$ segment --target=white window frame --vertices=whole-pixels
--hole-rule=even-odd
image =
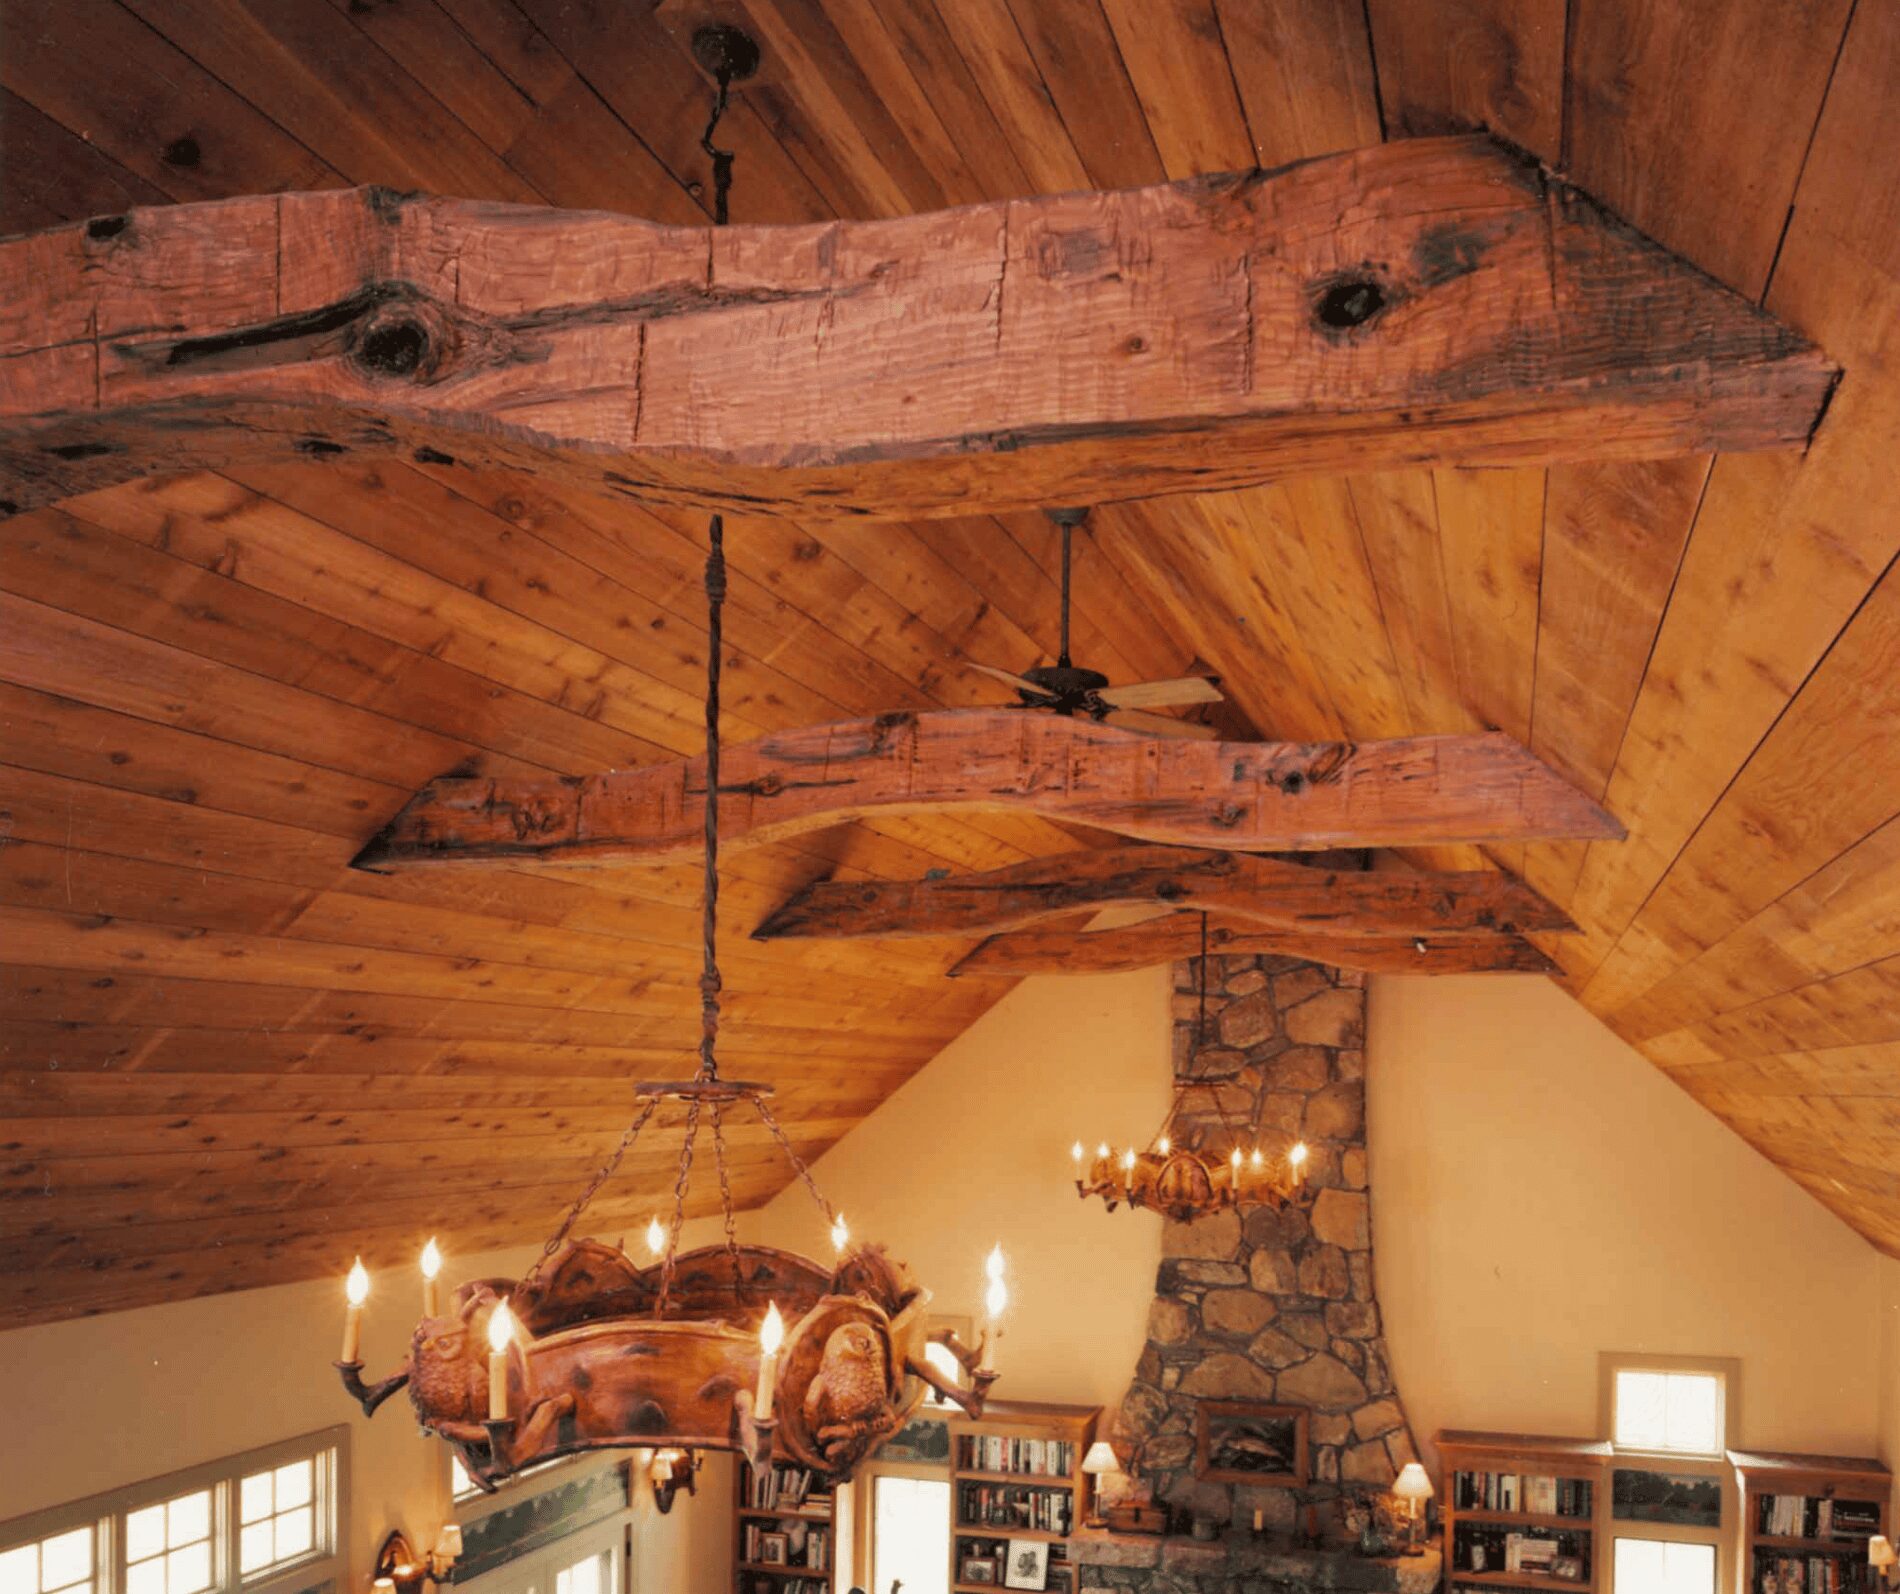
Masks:
[[[212,1498],[212,1594],[291,1594],[327,1583],[339,1589],[347,1579],[342,1538],[348,1517],[349,1430],[341,1425],[0,1522],[0,1550],[90,1526],[94,1535],[94,1594],[122,1594],[126,1584],[125,1518],[131,1513],[194,1492],[208,1490]],[[305,1457],[314,1459],[315,1528],[311,1553],[244,1579],[239,1573],[237,1490],[243,1477]]]
[[[629,1582],[627,1513],[623,1510],[580,1529],[549,1544],[472,1579],[456,1581],[457,1594],[553,1594],[556,1572],[581,1560],[609,1553],[613,1569],[612,1594],[628,1594]]]
[[[1600,1430],[1612,1446],[1611,1476],[1605,1477],[1602,1507],[1603,1541],[1599,1546],[1601,1586],[1615,1594],[1615,1546],[1620,1538],[1708,1545],[1714,1548],[1714,1583],[1710,1594],[1725,1594],[1734,1587],[1733,1526],[1738,1520],[1740,1501],[1727,1453],[1739,1444],[1742,1385],[1740,1361],[1736,1358],[1675,1355],[1641,1352],[1600,1352]],[[1617,1375],[1624,1371],[1703,1374],[1718,1379],[1721,1403],[1719,1449],[1707,1453],[1620,1446],[1615,1442]],[[1621,1521],[1615,1517],[1613,1472],[1620,1468],[1714,1477],[1721,1485],[1721,1518],[1717,1527],[1708,1529],[1649,1522]]]

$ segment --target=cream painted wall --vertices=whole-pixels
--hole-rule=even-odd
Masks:
[[[1883,1255],[1878,1258],[1880,1297],[1879,1339],[1880,1365],[1877,1454],[1900,1479],[1900,1260]],[[1888,1519],[1890,1536],[1893,1523],[1900,1522],[1900,1484],[1896,1485]]]
[[[419,1436],[406,1395],[398,1395],[370,1422],[345,1397],[330,1365],[340,1350],[343,1305],[341,1278],[230,1294],[0,1333],[0,1368],[5,1370],[10,1444],[0,1448],[0,1522],[348,1421],[350,1432],[350,1511],[343,1538],[354,1590],[364,1588],[375,1551],[390,1528],[399,1526],[418,1547],[427,1547],[450,1510],[445,1446]],[[632,1511],[637,1546],[631,1594],[717,1594],[730,1586],[729,1472],[661,1518],[646,1497]],[[374,1275],[362,1336],[367,1378],[383,1377],[401,1361],[421,1302],[418,1274],[405,1269]],[[470,1277],[519,1276],[539,1248],[448,1258],[445,1286]],[[689,1225],[687,1244],[707,1244],[717,1225]]]
[[[1881,1280],[1875,1251],[1553,985],[1537,978],[1375,979],[1369,1012],[1369,1140],[1377,1277],[1396,1380],[1421,1440],[1445,1426],[1583,1435],[1598,1429],[1598,1352],[1628,1350],[1740,1357],[1744,1369],[1740,1440],[1749,1446],[1869,1454],[1876,1443]]]
[[[1160,1251],[1160,1221],[1154,1214],[1106,1211],[1076,1196],[1069,1150],[1074,1139],[1128,1141],[1153,1133],[1168,1109],[1170,1032],[1168,972],[1154,970],[1123,976],[1041,977],[1024,981],[816,1163],[814,1176],[858,1236],[883,1241],[934,1292],[932,1310],[980,1321],[983,1257],[995,1241],[1004,1244],[1012,1297],[1000,1348],[998,1397],[1116,1406],[1139,1357]],[[795,1184],[754,1217],[748,1232],[767,1242],[826,1254],[826,1227],[803,1187]]]

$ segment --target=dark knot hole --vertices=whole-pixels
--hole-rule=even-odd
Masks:
[[[428,351],[428,337],[423,328],[413,321],[396,321],[376,327],[363,337],[357,356],[364,366],[383,374],[393,376],[410,376],[420,368]]]
[[[1334,284],[1321,295],[1315,310],[1317,320],[1323,325],[1337,329],[1351,329],[1365,324],[1384,308],[1386,301],[1384,293],[1378,282],[1367,279],[1352,279]]]

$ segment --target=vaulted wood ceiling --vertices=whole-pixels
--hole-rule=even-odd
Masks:
[[[1266,735],[1361,738],[1499,726],[1605,802],[1631,829],[1627,843],[1508,848],[1496,859],[1573,912],[1585,934],[1549,944],[1579,999],[1875,1244],[1900,1254],[1900,490],[1900,8],[1818,0],[720,0],[764,41],[769,69],[732,115],[738,221],[887,215],[994,197],[1158,181],[1480,124],[1526,146],[1671,248],[1816,340],[1847,374],[1811,451],[1633,465],[1320,479],[1101,510],[1080,545],[1076,653],[1120,680],[1215,668],[1244,720]],[[161,479],[0,522],[0,1291],[16,1323],[342,1270],[352,1252],[396,1262],[434,1229],[459,1250],[540,1237],[625,1123],[629,1075],[677,1073],[696,1028],[697,881],[692,869],[378,879],[344,867],[419,784],[473,757],[492,770],[583,773],[696,749],[704,636],[700,520],[464,469],[337,462]],[[0,233],[146,204],[363,182],[703,222],[705,88],[678,41],[703,12],[681,1],[407,0],[2,0]],[[1054,650],[1054,528],[1028,514],[887,525],[745,520],[729,524],[728,735],[889,709],[997,701],[965,660],[1023,667]],[[811,878],[987,867],[1096,842],[1035,820],[885,819],[733,856],[727,875],[728,1071],[773,1080],[803,1152],[833,1142],[1006,988],[939,976],[971,943],[747,943],[740,934]],[[600,1228],[638,1230],[672,1179],[656,1155],[602,1198]],[[757,1135],[733,1134],[736,1196],[759,1202],[786,1177]]]

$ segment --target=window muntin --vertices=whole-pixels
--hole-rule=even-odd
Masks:
[[[239,1573],[247,1579],[306,1557],[317,1548],[317,1458],[307,1456],[244,1476],[239,1483]]]
[[[888,1588],[896,1579],[915,1594],[948,1594],[951,1486],[949,1480],[882,1473],[874,1475],[871,1519],[871,1553],[875,1586]]]
[[[125,1514],[122,1525],[126,1547],[123,1594],[204,1594],[214,1586],[213,1489],[207,1488],[188,1492]]]

